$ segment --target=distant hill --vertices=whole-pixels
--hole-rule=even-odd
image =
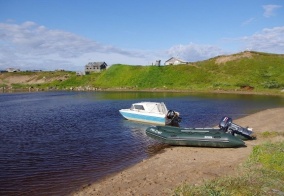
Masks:
[[[83,76],[78,76],[73,72],[57,72],[52,74],[49,72],[28,74],[22,73],[11,73],[8,80],[7,74],[0,74],[0,86],[12,86],[15,88],[26,88],[30,87],[43,89],[76,89],[82,90],[86,89],[90,90],[99,89],[126,90],[171,90],[194,91],[241,91],[262,92],[279,93],[284,87],[284,55],[272,54],[249,51],[239,53],[225,56],[220,56],[203,61],[188,64],[178,65],[156,66],[137,66],[117,64],[110,67],[101,73],[95,73]],[[23,77],[25,74],[26,80],[17,81],[17,77]],[[14,77],[14,83],[10,78]]]

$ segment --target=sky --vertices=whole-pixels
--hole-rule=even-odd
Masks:
[[[22,70],[40,70],[49,71],[60,69],[75,71],[83,71],[85,65],[89,62],[105,62],[110,66],[114,64],[145,65],[155,64],[156,60],[161,60],[162,64],[172,56],[188,62],[194,62],[208,59],[216,56],[232,54],[248,50],[271,53],[284,54],[284,0],[278,0],[155,0],[0,0],[0,71],[9,68],[16,68]]]

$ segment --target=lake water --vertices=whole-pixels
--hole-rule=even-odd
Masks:
[[[100,179],[108,175],[122,170],[153,155],[166,146],[146,136],[145,130],[149,125],[131,122],[123,119],[118,110],[122,108],[129,108],[131,103],[143,101],[164,101],[168,108],[180,112],[182,119],[181,127],[205,127],[217,125],[222,116],[228,116],[236,119],[265,109],[284,106],[283,98],[275,96],[243,95],[215,94],[205,94],[142,92],[41,92],[39,93],[26,93],[0,94],[0,195],[66,195],[82,186]]]

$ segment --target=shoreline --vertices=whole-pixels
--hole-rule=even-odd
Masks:
[[[216,178],[226,175],[235,175],[238,169],[249,156],[254,146],[270,140],[277,141],[284,141],[284,137],[278,136],[274,138],[265,138],[261,137],[261,133],[268,131],[284,132],[284,107],[276,108],[264,110],[233,121],[238,125],[252,127],[257,138],[258,139],[245,142],[247,146],[242,148],[210,148],[171,146],[164,149],[157,154],[122,171],[112,175],[108,176],[103,179],[83,187],[77,191],[70,194],[75,196],[86,195],[171,195],[176,187],[185,183],[199,185],[205,180]]]
[[[164,93],[162,92],[171,93],[201,93],[222,94],[230,94],[251,95],[255,95],[276,96],[284,96],[284,89],[275,92],[263,91],[243,90],[181,90],[176,90],[170,89],[172,90],[162,89],[144,89],[140,90],[136,89],[123,89],[119,88],[119,89],[115,88],[107,89],[92,89],[84,88],[77,90],[75,88],[71,90],[69,89],[19,89],[7,90],[3,87],[1,88],[0,89],[0,94],[11,93],[23,93],[44,92],[53,92],[51,91],[58,92],[62,91],[71,92],[151,92]]]

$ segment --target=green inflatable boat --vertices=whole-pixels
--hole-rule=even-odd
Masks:
[[[250,129],[241,127],[233,123],[232,124],[232,119],[227,117],[223,117],[219,124],[219,128],[184,128],[168,126],[154,126],[146,128],[146,134],[150,137],[167,144],[172,145],[188,146],[205,147],[218,147],[222,148],[231,147],[241,147],[245,146],[244,140],[255,139],[252,135],[253,132]]]

